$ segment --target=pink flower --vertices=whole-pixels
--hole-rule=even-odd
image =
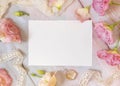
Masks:
[[[103,16],[107,10],[108,10],[109,6],[111,0],[93,0],[93,1],[92,5],[94,9],[99,15]]]
[[[0,22],[0,28],[1,26],[0,31],[0,38],[2,42],[19,42],[20,43],[21,42],[21,38],[19,29],[14,23],[11,19],[7,18],[8,19],[2,19]]]
[[[0,86],[11,86],[12,84],[12,78],[11,77],[5,69],[0,69]]]
[[[94,29],[98,37],[108,44],[113,44],[114,42],[113,33],[111,28],[105,24],[104,24],[100,22],[101,23],[96,23]]]
[[[114,66],[119,65],[120,63],[120,55],[117,51],[111,50],[106,51],[108,50],[100,50],[102,51],[98,51],[97,54],[98,57],[106,61],[109,65]]]
[[[87,21],[85,20],[90,20],[91,17],[89,12],[89,8],[85,7],[86,8],[81,8],[77,9],[76,14],[78,19],[82,22]]]

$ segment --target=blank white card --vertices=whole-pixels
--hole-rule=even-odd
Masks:
[[[30,20],[29,23],[29,50],[28,48],[29,54],[29,62],[28,62],[30,66],[91,66],[92,64],[92,21],[87,21],[83,23],[81,23],[78,21],[57,21],[38,21]]]

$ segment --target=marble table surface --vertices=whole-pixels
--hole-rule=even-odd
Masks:
[[[23,41],[22,44],[18,44],[14,43],[6,44],[0,43],[0,54],[8,52],[11,50],[16,49],[20,49],[23,53],[25,58],[23,63],[24,65],[24,67],[28,73],[27,78],[26,85],[24,86],[37,86],[39,82],[40,79],[31,77],[30,74],[30,73],[34,72],[38,69],[44,69],[50,71],[56,70],[60,70],[64,71],[66,69],[73,69],[77,70],[79,74],[76,80],[71,81],[67,80],[60,82],[58,86],[79,86],[79,81],[81,77],[80,76],[82,73],[88,69],[94,69],[101,70],[103,77],[107,77],[111,75],[113,71],[117,69],[116,67],[112,67],[108,65],[103,61],[97,58],[96,53],[96,51],[101,49],[103,48],[107,48],[107,46],[100,40],[95,36],[93,38],[93,66],[91,67],[55,67],[43,67],[39,66],[31,67],[33,66],[28,66],[28,32],[28,20],[75,20],[77,19],[75,14],[75,10],[80,7],[87,6],[91,4],[92,0],[79,0],[81,1],[75,0],[72,5],[67,8],[68,9],[64,11],[61,16],[51,17],[49,17],[45,15],[37,9],[33,7],[29,8],[21,6],[13,5],[10,8],[7,13],[5,17],[7,17],[12,18],[21,29]],[[101,17],[96,14],[93,10],[92,8],[91,10],[93,22],[98,22],[99,20],[103,21],[112,22],[117,20],[116,16],[114,16],[117,11],[112,13],[113,14],[108,14],[107,16]],[[30,13],[31,16],[29,17],[26,16],[22,17],[15,17],[13,14],[14,11],[18,11],[16,10],[23,10],[29,13]],[[112,86],[119,86],[120,84],[120,80],[118,80],[114,82]],[[88,86],[97,86],[92,84],[91,84]],[[110,11],[114,10],[113,9],[112,7]],[[120,12],[118,15],[119,18],[120,14]],[[120,10],[119,8],[118,10]],[[27,70],[28,69],[30,70]]]

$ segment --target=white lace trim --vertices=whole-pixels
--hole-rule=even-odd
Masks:
[[[103,79],[100,71],[94,70],[89,70],[85,72],[84,72],[81,77],[80,84],[79,86],[88,86],[88,84],[92,79],[93,81],[93,79],[97,81],[97,83],[99,83],[103,86],[111,86],[111,85],[114,81],[115,80],[120,79],[120,70],[116,71],[109,77],[105,80]]]
[[[0,58],[0,63],[4,62],[8,62],[8,61],[12,60],[12,64],[15,69],[18,73],[17,82],[15,82],[16,85],[14,86],[25,86],[26,72],[22,66],[23,58],[23,56],[20,51],[16,50],[13,51],[9,53],[5,54],[3,54]]]
[[[80,84],[79,86],[88,86],[88,84],[93,77],[100,81],[101,81],[101,73],[99,71],[93,70],[89,70],[85,72],[84,72],[81,77]]]

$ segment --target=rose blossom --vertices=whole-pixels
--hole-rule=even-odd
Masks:
[[[52,12],[55,13],[59,12],[66,1],[67,0],[48,0],[48,5],[51,9]]]
[[[5,69],[0,69],[0,86],[11,86],[12,84],[12,78],[11,77]]]
[[[0,22],[0,28],[1,26],[0,31],[0,38],[2,42],[21,42],[21,38],[19,29],[14,23],[11,19],[7,18],[6,19],[2,19]]]
[[[56,81],[57,83],[56,77],[54,73],[52,74],[51,72],[47,72],[41,79],[39,85],[37,86],[56,86]]]
[[[87,21],[85,20],[90,20],[91,17],[89,12],[89,8],[85,7],[86,8],[80,8],[76,10],[76,14],[78,19],[82,22]]]
[[[97,56],[102,59],[106,61],[109,65],[113,66],[118,65],[120,64],[120,55],[117,51],[113,50],[101,50],[97,52]]]
[[[99,15],[103,16],[105,13],[105,11],[107,11],[109,7],[110,1],[112,0],[93,0],[93,1],[92,5],[94,9]]]
[[[111,28],[105,24],[100,22],[101,23],[96,23],[94,29],[98,37],[108,44],[113,44],[115,40],[114,41],[113,35],[112,28]]]

